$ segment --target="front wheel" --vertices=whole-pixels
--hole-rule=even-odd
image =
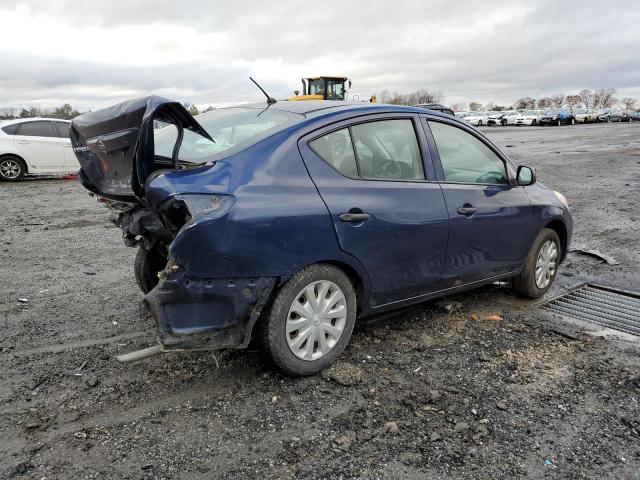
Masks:
[[[533,298],[538,298],[544,295],[552,284],[556,276],[561,256],[561,244],[557,233],[551,229],[545,228],[539,234],[534,241],[526,258],[524,267],[521,273],[512,279],[512,288],[518,293],[526,297]]]
[[[18,181],[22,179],[26,172],[26,167],[23,161],[17,157],[9,156],[0,157],[0,179],[7,181]]]
[[[283,285],[262,321],[261,329],[263,345],[276,365],[291,375],[309,375],[317,373],[334,363],[345,348],[351,336],[355,321],[357,304],[355,291],[349,278],[339,269],[331,265],[317,264],[301,270]]]

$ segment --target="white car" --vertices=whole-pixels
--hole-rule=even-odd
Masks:
[[[594,109],[588,109],[584,108],[575,110],[575,115],[574,113],[576,123],[581,123],[598,122],[598,111]]]
[[[506,126],[507,125],[514,125],[517,118],[521,114],[517,111],[503,111],[501,112],[497,112],[490,114],[487,121],[487,125],[497,126],[498,125]]]
[[[79,165],[71,146],[69,135],[70,121],[57,119],[37,118],[24,118],[0,122],[0,180],[11,181],[17,181],[27,174],[46,174],[75,172],[79,171]]]
[[[479,126],[486,125],[487,121],[487,112],[472,112],[471,114],[466,116],[462,118],[465,122],[475,126]]]
[[[538,125],[544,113],[542,110],[530,110],[522,113],[517,116],[515,121],[515,125],[529,125],[533,126]]]

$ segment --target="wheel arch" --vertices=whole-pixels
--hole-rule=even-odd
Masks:
[[[568,237],[567,229],[565,225],[562,221],[558,219],[554,219],[546,224],[544,228],[548,228],[552,230],[557,234],[559,238],[561,243],[562,253],[561,258],[564,259],[567,253],[567,243]]]

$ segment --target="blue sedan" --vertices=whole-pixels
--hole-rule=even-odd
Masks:
[[[180,103],[154,96],[133,100],[75,118],[69,135],[81,165],[80,180],[102,203],[116,212],[126,245],[138,247],[134,274],[144,294],[141,311],[156,321],[159,345],[149,351],[242,348],[257,334],[278,367],[295,376],[317,373],[335,361],[349,342],[356,318],[462,291],[509,278],[516,292],[535,299],[547,292],[569,247],[573,222],[564,196],[537,182],[533,169],[516,165],[479,131],[452,116],[420,108],[330,101],[284,102],[220,109],[193,118]],[[144,358],[143,352],[128,359]]]

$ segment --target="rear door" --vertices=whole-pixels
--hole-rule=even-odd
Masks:
[[[434,172],[418,117],[410,115],[377,115],[358,118],[332,125],[301,139],[299,147],[310,174],[330,212],[341,248],[358,259],[365,267],[370,277],[372,306],[378,306],[424,295],[438,289],[449,228],[449,220],[441,188],[434,180]]]
[[[47,120],[35,120],[26,122],[20,123],[15,135],[14,140],[16,147],[29,164],[31,166],[31,170],[35,169],[43,171],[60,171],[64,169],[64,154],[61,140],[58,136],[51,121]]]
[[[53,121],[54,127],[59,138],[60,138],[64,156],[64,162],[65,170],[71,171],[75,171],[79,170],[80,166],[76,157],[73,151],[69,134],[71,123],[69,122],[57,121]]]
[[[532,237],[531,214],[530,202],[523,188],[513,183],[514,171],[493,147],[474,131],[442,119],[423,119],[433,152],[437,177],[440,181],[451,220],[449,238],[442,278],[442,288],[449,288],[517,271],[521,266]]]

